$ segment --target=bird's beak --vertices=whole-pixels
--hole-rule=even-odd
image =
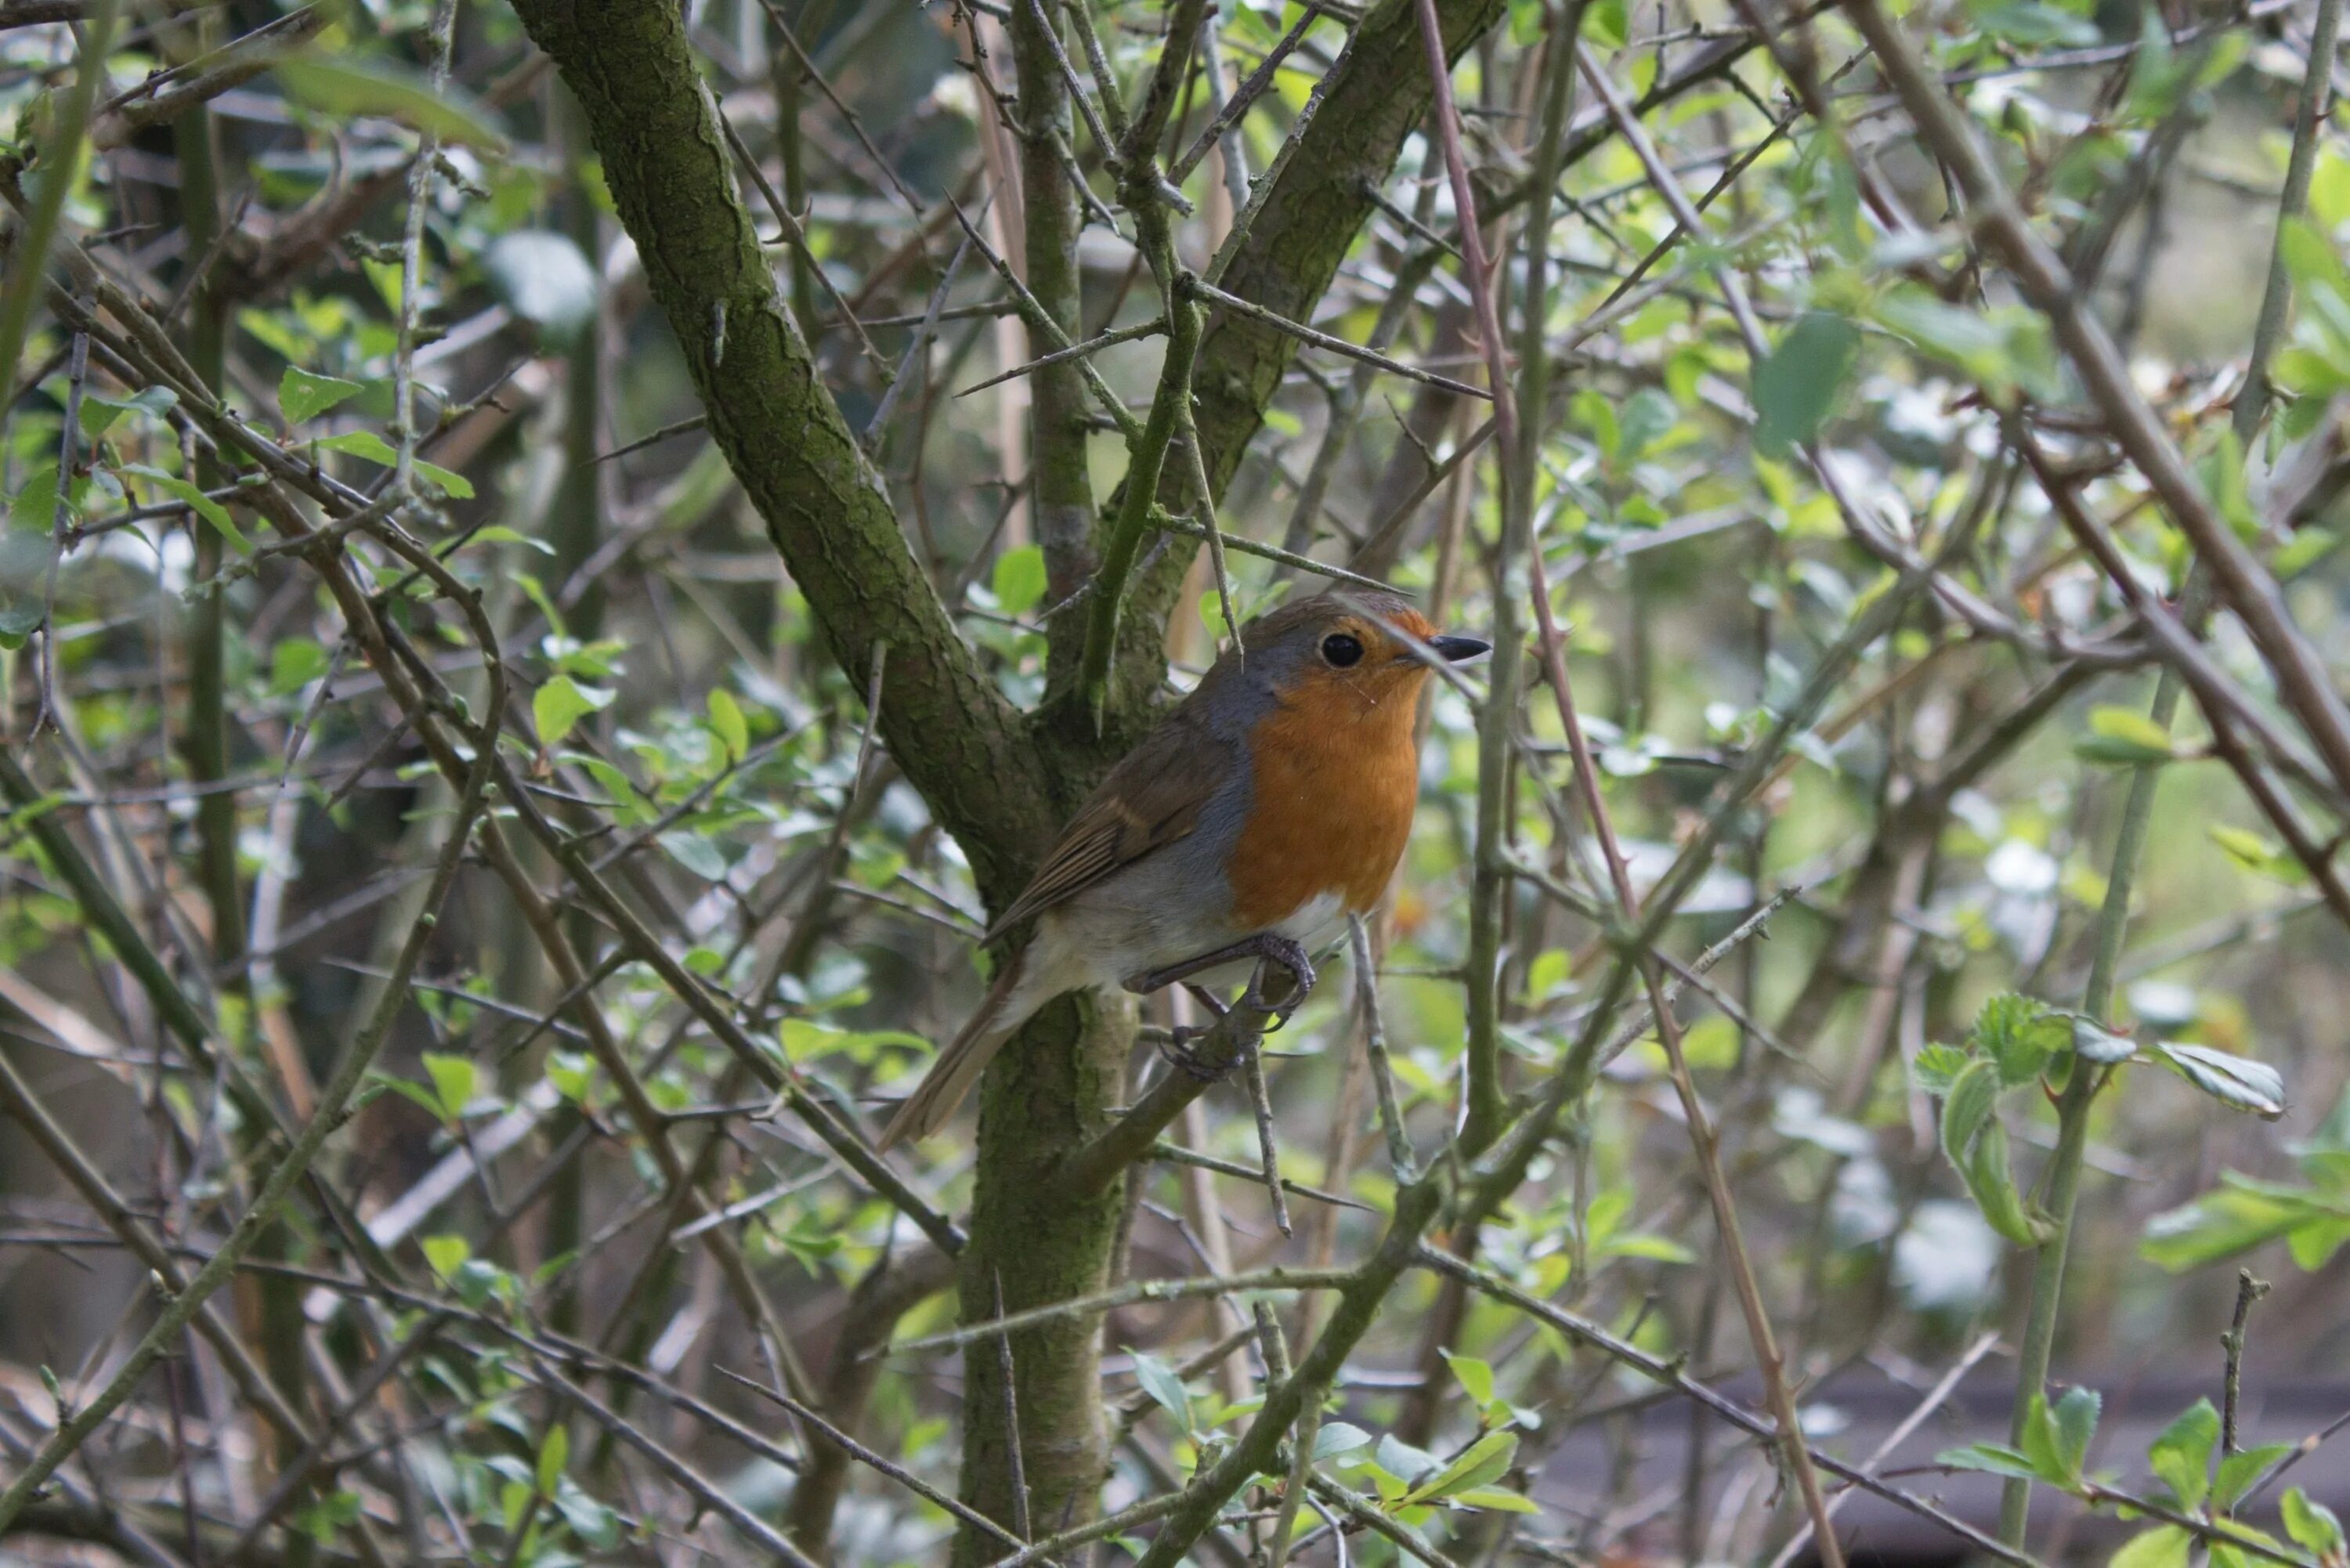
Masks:
[[[1492,645],[1486,640],[1466,636],[1446,635],[1430,639],[1429,646],[1449,662],[1457,664],[1471,661],[1491,652]]]

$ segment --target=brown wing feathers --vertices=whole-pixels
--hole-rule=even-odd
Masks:
[[[1118,764],[1073,819],[1031,882],[986,934],[991,941],[1021,922],[1064,901],[1126,865],[1192,832],[1214,788],[1228,776],[1227,747],[1178,712]]]

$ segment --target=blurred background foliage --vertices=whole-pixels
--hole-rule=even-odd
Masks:
[[[503,754],[668,952],[846,1124],[870,1127],[982,987],[978,888],[704,427],[692,366],[650,294],[567,88],[504,5],[0,3],[11,361],[0,482],[0,1031],[17,1080],[0,1147],[0,1475],[105,1384],[155,1312],[146,1263],[60,1172],[36,1100],[147,1228],[193,1261],[218,1244],[377,1011],[470,805],[329,591],[255,498],[291,471],[409,659],[479,702],[483,626],[511,680]],[[1775,899],[1688,1001],[1688,1061],[1815,1442],[1856,1461],[1963,1359],[1896,1466],[2006,1439],[2033,1241],[2061,1224],[2071,1242],[2053,1363],[2062,1384],[2158,1403],[2220,1393],[2238,1263],[2274,1283],[2250,1318],[2246,1419],[2301,1395],[2350,1409],[2350,992],[2343,919],[2190,702],[2175,731],[2147,720],[2159,647],[2020,455],[2033,442],[2147,594],[2176,601],[2196,551],[2085,392],[2073,350],[1950,213],[1953,189],[1857,35],[1837,13],[1513,0],[1454,74],[1515,364],[1531,242],[1549,258],[1529,498],[1601,784],[1638,883],[1648,888],[1710,818],[1721,833],[1660,944],[1684,961]],[[816,1473],[823,1440],[729,1374],[768,1380],[736,1282],[754,1279],[844,1427],[951,1494],[962,1449],[952,1347],[870,1358],[955,1324],[949,1273],[920,1232],[769,1094],[681,994],[633,955],[508,800],[512,853],[594,973],[583,995],[478,850],[457,876],[359,1103],[222,1302],[298,1413],[335,1422],[327,1464],[259,1417],[222,1347],[191,1335],[55,1480],[0,1552],[22,1562],[683,1562],[781,1551],[743,1520],[840,1562],[934,1561],[955,1521],[868,1465]],[[2130,0],[1920,3],[1898,23],[1957,98],[2335,688],[2350,661],[2350,150],[2329,112],[2307,139],[2306,213],[2278,237],[2304,79],[2333,23],[2286,1],[2143,6]],[[972,389],[1044,353],[980,250],[1027,267],[1004,11],[688,0],[682,16],[813,359],[976,667],[1015,707],[1046,698],[1047,617],[1024,378]],[[1505,1303],[1409,1274],[1346,1362],[1315,1450],[1330,1477],[1462,1561],[1768,1560],[1804,1518],[1766,1443],[1651,1429],[1652,1383]],[[1498,894],[1481,893],[1478,683],[1436,688],[1416,836],[1376,936],[1390,1069],[1424,1153],[1455,1131],[1465,1089],[1471,908],[1498,898],[1501,1089],[1537,1092],[1609,992],[1604,879],[1552,695],[1513,691]],[[1307,347],[1290,362],[1215,514],[1244,541],[1389,579],[1475,632],[1510,559],[1482,400]],[[1482,1226],[1440,1239],[1760,1408],[1752,1359],[1661,1041],[1633,1042],[1578,1101],[1525,1182]],[[1222,1173],[1138,1166],[1118,1263],[1126,1280],[1357,1261],[1375,1246],[1396,1184],[1349,962],[1335,962],[1264,1063],[1295,1236],[1274,1228],[1239,1080],[1211,1090],[1173,1131]],[[1278,1287],[1104,1317],[1112,1510],[1173,1488],[1230,1449],[1268,1376],[1250,1302],[1311,1340],[1318,1299]],[[1176,254],[1204,271],[1366,22],[1352,6],[1237,3],[1211,12],[1169,145],[1190,146],[1277,51],[1263,92],[1182,180]],[[1310,325],[1397,362],[1483,385],[1435,123],[1410,134]],[[2200,646],[2251,711],[2252,771],[2332,864],[2345,823],[2272,657],[2226,612]],[[1655,172],[1586,84],[1575,84],[1553,223],[1523,232],[1546,64],[1579,29],[1703,220],[1683,234]],[[1066,152],[1085,173],[1080,337],[1151,321],[1163,306],[1081,118]],[[2158,775],[2111,1005],[2085,1003],[2127,799]],[[2248,441],[2227,433],[2279,244],[2294,314],[2264,346],[2274,398]],[[151,369],[163,339],[289,462],[273,471],[213,430]],[[2047,1211],[2064,1078],[2127,1060],[2084,1112],[2078,1215]],[[1156,5],[1090,7],[1111,74],[1131,99],[1162,55]],[[1212,656],[1222,624],[1203,550],[1165,630],[1180,691]],[[197,1053],[102,924],[88,883],[109,894],[217,1050]],[[1233,548],[1228,581],[1244,615],[1310,588],[1311,574]],[[626,1102],[640,1087],[710,1211],[673,1200]],[[1952,1085],[1976,1055],[2006,1089],[1983,1164]],[[1165,343],[1154,335],[1088,358],[1138,413]],[[916,1187],[948,1213],[968,1206],[960,1135],[917,1153]],[[1751,798],[1718,787],[1825,679],[1783,760]],[[387,496],[447,581],[342,524]],[[2190,1490],[2117,1441],[2094,1461],[2199,1518]],[[2031,1548],[2081,1555],[2123,1538],[2035,1513]],[[1128,446],[1107,418],[1084,444],[1106,507]],[[582,1339],[607,1362],[556,1370],[512,1324]],[[2032,1047],[1993,1016],[2011,992],[2059,1010]],[[93,273],[26,254],[46,203]],[[2309,1462],[2310,1496],[2350,1507],[2350,1469]],[[1200,1550],[1262,1552],[1267,1521],[1241,1519]],[[1910,1476],[1990,1530],[1966,1479]],[[640,1085],[619,1084],[595,1040],[617,1041]]]

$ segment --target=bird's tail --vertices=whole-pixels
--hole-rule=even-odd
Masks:
[[[941,1129],[953,1115],[1001,1046],[1032,1014],[1042,999],[1021,993],[1034,945],[1006,962],[975,1012],[940,1054],[910,1096],[904,1100],[881,1134],[877,1148],[885,1153],[899,1141],[927,1137]]]

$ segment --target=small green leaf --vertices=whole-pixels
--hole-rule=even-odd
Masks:
[[[1485,1486],[1507,1473],[1519,1444],[1515,1434],[1507,1430],[1489,1433],[1436,1473],[1417,1485],[1396,1505],[1400,1508]]]
[[[706,703],[713,730],[725,747],[730,760],[739,763],[749,751],[749,737],[746,721],[742,710],[733,696],[723,689],[713,687],[707,695]]]
[[[1493,1374],[1489,1363],[1482,1359],[1454,1354],[1447,1350],[1440,1353],[1475,1406],[1481,1410],[1491,1403],[1493,1397]]]
[[[447,1234],[422,1238],[419,1243],[428,1263],[436,1275],[445,1279],[452,1277],[471,1257],[470,1242],[462,1235]]]
[[[1479,1487],[1468,1489],[1453,1493],[1448,1501],[1456,1504],[1487,1511],[1530,1514],[1541,1512],[1539,1505],[1519,1494],[1497,1488]]]
[[[427,1052],[422,1054],[422,1064],[433,1084],[442,1111],[452,1121],[461,1120],[473,1101],[478,1082],[477,1067],[473,1058],[449,1054]]]
[[[1948,1468],[1988,1473],[2027,1481],[2040,1480],[2039,1471],[2029,1458],[2014,1448],[2002,1444],[1983,1442],[1944,1450],[1936,1455],[1935,1463]]]
[[[2109,1561],[2108,1568],[2187,1568],[2192,1538],[2185,1530],[2166,1524],[2141,1532],[2124,1544]]]
[[[344,453],[386,467],[397,467],[398,452],[376,431],[362,430],[317,439],[313,444],[321,449]],[[476,493],[470,481],[450,470],[418,458],[411,460],[414,472],[455,499],[473,499]]]
[[[1967,1152],[1987,1120],[1994,1115],[1999,1089],[1999,1077],[1996,1065],[1985,1060],[1976,1060],[1964,1068],[1951,1085],[1945,1098],[1940,1124],[1940,1136],[1944,1151],[1953,1163],[1963,1166]]]
[[[1810,441],[1841,402],[1857,356],[1861,335],[1856,326],[1841,316],[1817,310],[1806,312],[1753,370],[1752,395],[1758,415],[1754,439],[1757,448],[1769,457],[1783,457],[1791,447]]]
[[[538,689],[533,699],[533,718],[543,746],[552,747],[568,734],[580,719],[610,704],[613,692],[577,685],[567,676],[557,674]]]
[[[1921,1049],[1912,1065],[1912,1073],[1920,1090],[1929,1096],[1939,1098],[1948,1095],[1959,1074],[1964,1071],[1970,1059],[1963,1050],[1945,1044],[1929,1044]]]
[[[554,1497],[567,1467],[568,1452],[567,1428],[558,1424],[550,1427],[537,1454],[536,1478],[538,1491],[542,1496]]]
[[[2296,1543],[2324,1558],[2340,1559],[2346,1550],[2344,1527],[2338,1516],[2325,1505],[2309,1499],[2300,1487],[2289,1489],[2282,1498],[2282,1515],[2286,1531]]]
[[[2070,1389],[2060,1398],[2054,1411],[2054,1427],[2059,1442],[2059,1454],[2072,1476],[2077,1480],[2082,1472],[2101,1411],[2101,1397],[2095,1390],[2076,1386]]]
[[[710,839],[690,830],[677,829],[657,835],[656,842],[684,867],[704,881],[720,882],[727,877],[728,863],[722,850]]]
[[[2249,1487],[2275,1461],[2294,1450],[2295,1445],[2272,1442],[2229,1455],[2221,1460],[2212,1493],[2212,1508],[2222,1511],[2233,1508]]]
[[[1006,615],[1020,616],[1036,606],[1046,593],[1048,579],[1042,549],[1039,545],[1028,545],[1006,550],[998,556],[992,570],[991,586],[999,608]]]
[[[1196,1431],[1194,1413],[1188,1388],[1169,1365],[1159,1358],[1138,1352],[1134,1355],[1135,1371],[1139,1383],[1150,1398],[1175,1417],[1181,1429],[1189,1436]]]
[[[281,412],[288,427],[300,425],[363,391],[363,383],[335,377],[316,374],[288,364],[282,375],[277,395]]]
[[[199,486],[184,479],[145,464],[124,465],[119,472],[144,478],[163,493],[202,516],[242,555],[252,556],[255,548],[237,526],[224,506],[206,495]]]
[[[114,399],[94,389],[85,389],[79,417],[82,430],[93,444],[98,443],[124,414],[134,412],[159,419],[178,404],[177,393],[167,388],[152,387],[144,389],[127,399]]]
[[[1320,1427],[1315,1435],[1312,1456],[1316,1461],[1369,1447],[1373,1441],[1371,1435],[1360,1428],[1343,1422],[1328,1422]]]
[[[2200,1399],[2178,1417],[2157,1437],[2147,1451],[2150,1468],[2185,1510],[2199,1508],[2209,1491],[2209,1463],[2220,1434],[2219,1416],[2208,1398]]]
[[[283,696],[300,690],[325,674],[330,662],[328,651],[314,640],[307,638],[288,638],[273,646],[268,690],[271,696]]]
[[[378,116],[397,120],[414,130],[432,131],[448,140],[494,152],[505,151],[506,140],[484,108],[455,85],[432,86],[421,73],[382,60],[310,53],[276,61],[273,68],[290,96],[308,107],[340,116]]]

